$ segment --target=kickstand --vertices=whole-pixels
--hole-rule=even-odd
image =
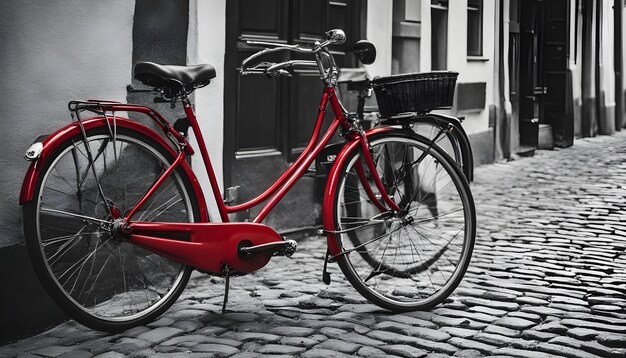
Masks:
[[[230,271],[228,266],[226,265],[223,270],[223,273],[225,277],[225,290],[223,303],[222,310],[222,314],[224,314],[225,313],[226,305],[228,301],[229,289],[229,282],[230,278],[229,271]]]
[[[331,281],[330,273],[327,272],[327,265],[330,254],[329,250],[327,250],[327,251],[324,262],[322,277],[322,281],[327,285],[329,285]]]

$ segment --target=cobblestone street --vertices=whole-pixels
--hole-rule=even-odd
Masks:
[[[293,259],[276,258],[264,269],[252,275],[232,279],[227,313],[222,315],[223,279],[195,274],[178,302],[157,321],[116,335],[102,334],[70,321],[38,336],[0,347],[0,356],[91,357],[153,356],[244,357],[269,356],[332,357],[445,357],[515,356],[520,357],[626,357],[626,131],[614,135],[578,140],[571,148],[537,152],[536,156],[477,168],[472,189],[476,203],[478,219],[477,241],[469,270],[460,286],[445,303],[428,312],[391,314],[368,303],[344,280],[337,264],[331,264],[332,283],[328,286],[320,282],[326,240],[314,237],[301,242]]]

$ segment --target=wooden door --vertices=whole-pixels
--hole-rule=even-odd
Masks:
[[[241,61],[261,48],[248,45],[247,40],[281,43],[298,44],[311,48],[315,42],[325,39],[324,34],[328,29],[341,28],[346,32],[348,40],[344,45],[333,48],[335,58],[340,67],[356,67],[355,56],[346,53],[353,43],[359,40],[364,32],[361,27],[363,6],[361,1],[298,0],[228,0],[227,5],[227,19],[225,73],[224,180],[226,187],[239,185],[239,202],[254,197],[271,184],[306,146],[315,121],[323,87],[317,71],[298,71],[294,77],[269,78],[259,75],[240,77],[239,72]],[[297,55],[286,52],[269,56],[261,60],[275,62],[298,58]]]
[[[543,57],[542,76],[544,80],[546,91],[544,98],[542,118],[540,122],[550,124],[553,130],[554,144],[560,147],[567,147],[573,145],[574,129],[573,115],[567,117],[566,112],[567,82],[568,78],[567,59],[569,39],[568,22],[568,7],[567,0],[551,0],[547,2],[545,11],[546,29],[543,41],[544,56]]]

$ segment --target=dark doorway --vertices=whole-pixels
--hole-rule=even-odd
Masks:
[[[524,1],[522,7],[522,1],[511,2],[517,3],[519,14],[519,25],[520,29],[519,38],[520,45],[519,78],[519,112],[520,154],[532,154],[537,147],[539,122],[542,117],[543,103],[543,96],[546,90],[543,83],[542,70],[542,42],[544,19],[544,1],[538,0]]]
[[[248,45],[249,40],[280,43],[299,44],[305,47],[312,47],[315,41],[322,40],[326,31],[335,28],[341,28],[346,32],[347,44],[333,48],[336,61],[342,67],[357,67],[356,59],[345,51],[365,34],[361,24],[365,9],[361,1],[295,0],[235,0],[227,2],[227,14],[225,88],[224,177],[225,186],[241,186],[238,192],[239,202],[253,197],[269,186],[306,145],[314,124],[322,91],[322,84],[316,71],[299,71],[291,78],[275,78],[269,79],[264,76],[239,76],[239,68],[242,60],[262,48]],[[285,53],[267,57],[260,60],[275,62],[295,58],[295,54]]]
[[[549,125],[552,130],[554,145],[561,147],[573,145],[574,127],[573,115],[567,115],[566,106],[568,73],[567,60],[569,32],[568,27],[568,2],[564,0],[553,0],[549,1],[535,0],[531,1],[511,0],[509,62],[511,85],[511,99],[513,106],[513,116],[518,110],[520,141],[519,153],[531,155],[538,146],[539,126],[543,124]]]
[[[568,5],[566,0],[551,0],[546,3],[545,15],[546,29],[543,44],[544,55],[542,59],[541,75],[545,84],[545,92],[542,116],[540,122],[552,125],[554,144],[560,147],[567,147],[573,145],[574,129],[574,121],[573,114],[566,116],[566,99],[569,94],[567,88],[569,72],[567,67],[569,38],[568,23]]]

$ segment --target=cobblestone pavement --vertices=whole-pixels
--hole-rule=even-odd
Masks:
[[[266,268],[253,275],[233,279],[228,312],[220,315],[223,280],[199,275],[193,277],[186,292],[167,313],[151,324],[114,335],[95,332],[70,321],[40,335],[0,348],[0,356],[97,357],[181,355],[226,357],[285,356],[318,357],[424,357],[456,356],[463,357],[495,356],[544,357],[626,357],[626,132],[612,136],[578,140],[573,148],[538,152],[535,157],[478,168],[472,188],[477,206],[479,229],[473,260],[463,282],[446,303],[428,312],[390,314],[368,303],[344,280],[336,265],[331,265],[333,282],[327,287],[320,280],[325,243],[317,237],[303,241],[294,259],[277,258]]]

